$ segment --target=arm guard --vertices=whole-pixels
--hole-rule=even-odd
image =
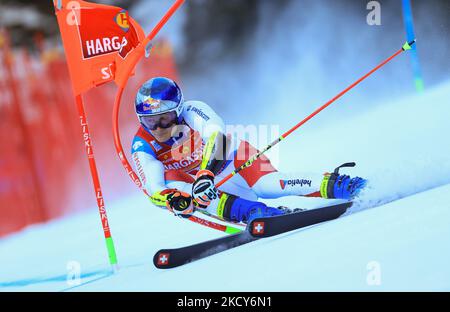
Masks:
[[[231,145],[231,140],[224,134],[218,131],[212,134],[207,143],[204,149],[203,154],[203,159],[200,168],[202,170],[209,170],[215,175],[224,167],[227,162],[227,157],[229,153],[229,149]]]

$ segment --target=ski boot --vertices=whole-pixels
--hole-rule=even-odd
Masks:
[[[350,200],[354,199],[367,184],[367,180],[359,177],[351,178],[347,175],[340,175],[338,170],[344,167],[353,167],[357,164],[353,163],[347,163],[340,166],[331,174],[326,174],[321,184],[320,193],[323,198],[332,199],[345,199]]]
[[[218,207],[217,215],[221,218],[227,221],[248,223],[256,218],[273,216],[282,215],[288,213],[286,209],[281,209],[267,206],[263,203],[255,201],[246,200],[236,196],[224,193],[222,193]]]

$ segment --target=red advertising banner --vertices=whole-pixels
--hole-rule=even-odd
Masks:
[[[145,37],[145,33],[136,21],[131,18],[126,10],[117,7],[99,4],[78,0],[61,0],[61,7],[57,7],[59,1],[55,0],[56,13],[66,54],[71,77],[74,95],[79,95],[94,87],[114,80],[117,67],[121,65]]]

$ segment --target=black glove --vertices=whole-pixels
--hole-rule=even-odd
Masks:
[[[192,201],[192,197],[188,194],[184,192],[174,189],[170,189],[165,191],[167,196],[166,205],[169,211],[175,214],[174,215],[185,218],[189,218],[194,212],[194,207]]]

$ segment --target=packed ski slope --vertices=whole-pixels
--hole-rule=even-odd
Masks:
[[[110,274],[101,230],[96,209],[44,225],[34,226],[0,241],[0,291],[109,291],[248,291],[324,291],[446,290],[450,290],[450,203],[450,146],[448,142],[450,107],[450,81],[421,95],[413,95],[397,100],[390,101],[357,115],[339,116],[334,123],[320,124],[320,117],[312,122],[322,125],[313,131],[306,130],[279,145],[283,153],[278,166],[283,170],[330,170],[344,162],[356,160],[358,167],[348,172],[366,177],[372,182],[352,212],[357,211],[380,200],[387,202],[399,198],[403,199],[345,216],[337,220],[306,229],[255,242],[176,269],[165,271],[155,269],[152,264],[153,255],[158,249],[182,246],[221,236],[222,233],[173,217],[165,211],[152,207],[140,193],[114,203],[107,202],[112,232],[116,245],[121,268],[118,274]],[[325,202],[319,199],[287,198],[281,202],[272,200],[266,202],[317,207]],[[68,279],[78,264],[81,270],[79,285]]]

